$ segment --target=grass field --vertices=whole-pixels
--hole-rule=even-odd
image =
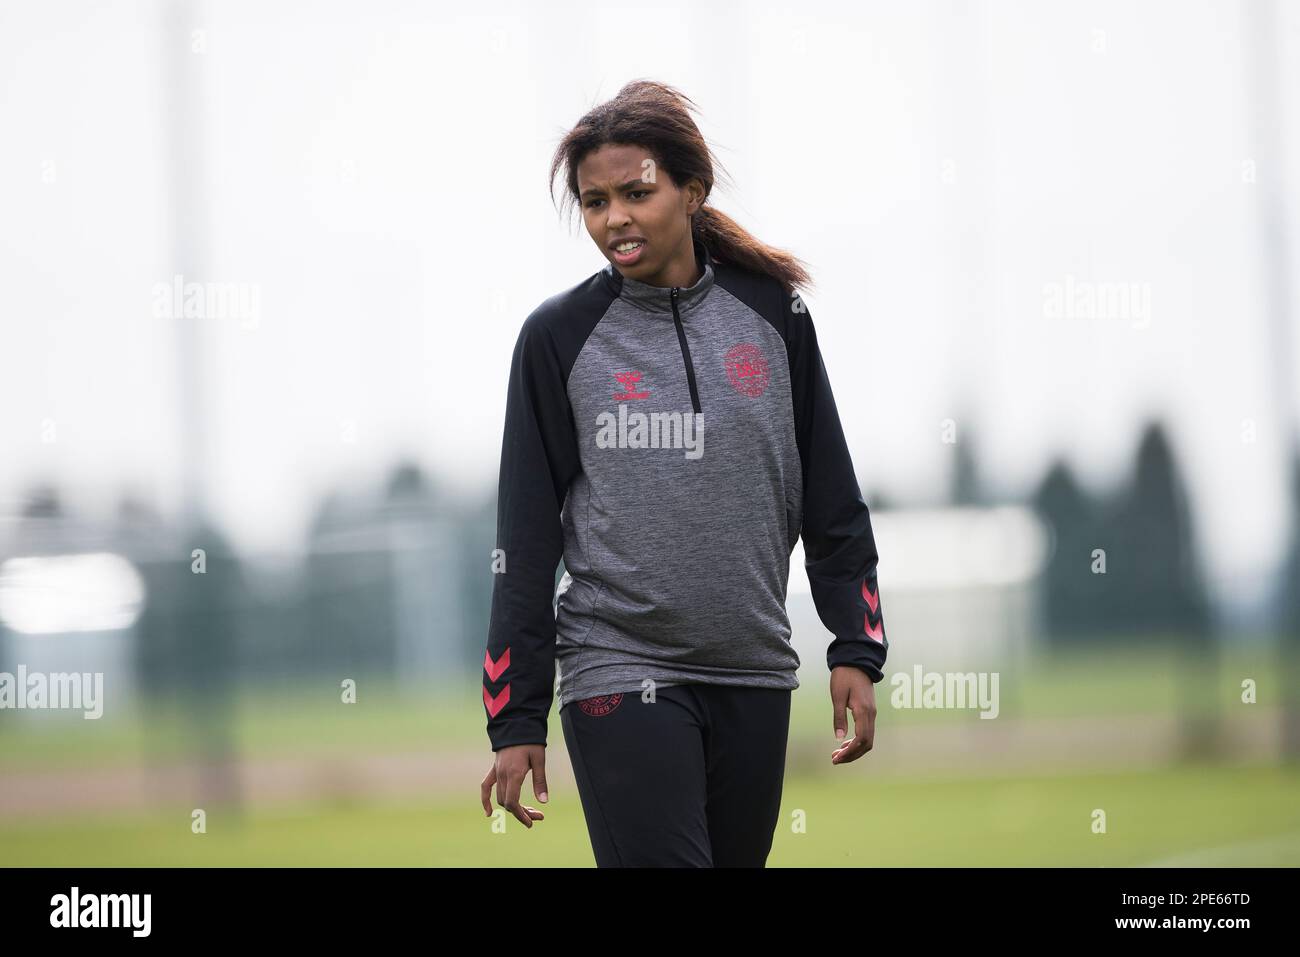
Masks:
[[[817,767],[831,751],[831,718],[824,675],[806,681],[794,695],[791,735],[801,746],[788,762],[782,814],[768,866],[982,865],[1117,866],[1163,864],[1300,866],[1300,768],[1209,764],[1104,772],[1066,768],[1030,775],[1003,771],[881,774],[869,758],[843,768]],[[0,819],[0,866],[295,865],[592,866],[593,860],[580,804],[570,784],[553,780],[548,819],[529,831],[510,817],[498,834],[476,801],[476,784],[457,769],[454,799],[445,791],[385,804],[358,781],[352,797],[309,797],[298,803],[256,805],[243,817],[209,806],[207,834],[190,833],[190,805],[164,811],[110,813],[96,809],[92,790],[81,811]],[[241,759],[427,753],[429,758],[482,751],[484,771],[490,764],[478,687],[473,681],[424,696],[400,695],[380,680],[361,680],[357,705],[340,705],[335,683],[313,679],[274,689],[245,689],[235,701],[227,731]],[[0,716],[0,788],[27,773],[66,772],[92,788],[98,772],[150,762],[184,761],[193,754],[194,740],[179,709],[108,713],[98,722],[63,712]],[[1169,714],[1176,709],[1186,664],[1161,655],[1126,652],[1120,660],[1097,655],[1041,660],[1023,674],[1003,674],[1001,716],[1012,721],[1069,718],[1086,734],[1090,716]],[[1257,681],[1261,702],[1278,702],[1282,673],[1270,655],[1226,655],[1219,669],[1191,679],[1198,709],[1239,709],[1242,677]],[[982,722],[969,712],[892,709],[887,681],[877,686],[878,728]],[[1106,812],[1107,834],[1092,833],[1093,810]],[[563,748],[557,715],[551,712],[552,746]]]
[[[400,694],[384,679],[360,679],[357,704],[340,704],[338,682],[324,678],[311,678],[275,687],[243,689],[233,700],[229,732],[235,752],[248,758],[280,754],[325,755],[359,750],[482,747],[488,754],[480,687],[474,677],[424,695]],[[1007,719],[1160,713],[1172,712],[1178,700],[1179,675],[1187,673],[1187,663],[1158,651],[1125,650],[1122,656],[1083,654],[1040,659],[1022,674],[1004,672],[1000,680],[1001,715]],[[184,710],[173,704],[150,713],[109,709],[100,720],[88,721],[72,713],[0,713],[0,774],[47,768],[110,766],[128,761],[184,759],[194,748]],[[1194,704],[1205,709],[1224,708],[1237,701],[1243,676],[1258,682],[1261,701],[1276,700],[1282,671],[1269,653],[1241,652],[1226,656],[1215,674],[1195,675]],[[791,734],[830,736],[831,716],[824,668],[819,677],[805,679],[793,698]],[[971,712],[889,708],[890,685],[888,678],[876,686],[877,704],[892,725],[970,722]],[[551,714],[552,734],[559,734],[555,709]]]
[[[1300,769],[1193,767],[1140,773],[968,779],[939,778],[873,781],[868,773],[789,777],[769,866],[1136,866],[1163,863],[1300,866]],[[243,820],[228,820],[218,808],[209,812],[207,834],[191,834],[187,808],[165,815],[0,824],[0,854],[5,865],[66,866],[320,866],[592,866],[594,862],[576,794],[555,793],[544,820],[530,831],[510,818],[500,834],[472,800],[393,805],[311,806],[253,813]],[[1092,833],[1092,812],[1099,807],[1107,813],[1107,834]],[[805,833],[792,833],[796,815],[806,822]]]

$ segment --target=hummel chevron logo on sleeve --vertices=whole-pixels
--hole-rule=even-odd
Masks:
[[[507,647],[498,661],[494,663],[491,658],[489,650],[485,655],[484,668],[490,680],[495,682],[500,676],[510,665],[509,647]]]
[[[865,579],[862,586],[862,594],[867,603],[873,615],[877,612],[878,604],[878,595],[873,591],[869,591]]]
[[[500,711],[509,701],[510,685],[508,683],[496,697],[491,696],[486,687],[483,690],[483,700],[490,717],[495,717]]]
[[[879,618],[878,612],[879,608],[879,599],[878,592],[873,589],[869,590],[866,579],[862,585],[862,595],[868,605],[870,612],[864,615],[864,633],[874,640],[883,644],[883,619]],[[871,615],[876,615],[878,619],[874,626],[871,621]]]

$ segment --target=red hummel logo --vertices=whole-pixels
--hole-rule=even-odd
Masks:
[[[873,626],[870,622],[868,617],[864,616],[864,633],[873,639],[880,643],[884,643],[882,628],[883,622],[878,622]]]
[[[647,398],[650,394],[648,390],[640,392],[634,391],[634,387],[641,379],[643,374],[639,371],[614,373],[615,378],[623,385],[625,391],[612,395],[615,400],[623,400]]]
[[[873,614],[877,611],[878,605],[878,595],[868,590],[866,580],[864,580],[862,587],[862,596],[867,602]]]
[[[864,615],[864,633],[873,639],[883,644],[884,640],[883,633],[883,620],[879,621],[873,626],[870,620],[871,615],[877,613],[879,606],[879,597],[877,591],[868,589],[865,578],[862,585],[862,595],[870,609],[870,614]]]
[[[510,662],[509,653],[510,649],[507,647],[498,661],[494,663],[491,658],[490,651],[485,652],[484,668],[488,675],[490,680],[495,682],[500,676],[509,666]]]
[[[490,695],[486,687],[483,690],[483,700],[490,717],[495,717],[509,700],[509,684],[507,684],[495,698]]]

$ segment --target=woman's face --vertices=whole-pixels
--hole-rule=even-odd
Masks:
[[[648,151],[638,146],[608,144],[588,154],[577,166],[579,196],[587,231],[603,254],[623,276],[656,285],[688,285],[696,270],[689,218],[704,201],[704,189],[697,179],[678,189],[668,174],[659,172]],[[625,253],[616,248],[631,239],[641,245]],[[672,276],[676,282],[661,281]]]

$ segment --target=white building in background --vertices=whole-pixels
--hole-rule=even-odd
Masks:
[[[873,510],[872,523],[879,556],[878,583],[889,647],[886,676],[919,664],[931,671],[976,671],[1015,667],[1024,661],[1039,630],[1039,579],[1049,554],[1049,531],[1031,509],[1021,506]],[[793,631],[792,640],[802,662],[801,681],[825,672],[825,650],[832,638],[816,613],[804,564],[802,540],[792,554],[787,604]]]
[[[128,558],[110,551],[87,551],[16,556],[0,561],[0,642],[0,670],[15,674],[21,665],[28,675],[102,674],[102,713],[112,716],[132,698],[136,682],[131,629],[143,607],[146,596],[144,580]],[[47,722],[46,710],[5,710],[3,719],[28,723]]]

